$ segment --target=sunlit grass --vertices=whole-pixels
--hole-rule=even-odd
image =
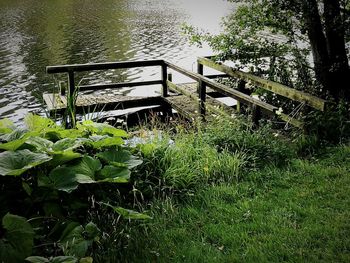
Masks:
[[[288,138],[265,125],[256,130],[239,120],[229,121],[220,119],[217,123],[205,126],[200,123],[191,129],[179,125],[172,127],[154,127],[149,130],[141,126],[139,149],[144,159],[144,164],[135,173],[133,186],[134,204],[139,211],[148,210],[154,219],[143,223],[121,221],[116,222],[114,217],[108,215],[100,217],[102,227],[105,234],[98,249],[94,251],[95,262],[288,262],[349,262],[350,255],[349,193],[350,147],[345,146],[333,147],[317,151],[317,145],[309,140]]]
[[[323,157],[319,160],[309,161],[295,159],[289,166],[284,168],[266,167],[262,170],[248,173],[240,183],[228,185],[217,185],[199,189],[193,197],[188,199],[183,203],[167,203],[154,208],[154,219],[147,227],[147,231],[138,237],[128,251],[130,257],[134,249],[138,249],[133,258],[132,262],[279,262],[283,261],[292,262],[349,262],[350,258],[349,190],[348,186],[350,182],[348,159],[345,154],[337,154],[333,157]],[[349,154],[349,147],[339,147],[332,150]]]

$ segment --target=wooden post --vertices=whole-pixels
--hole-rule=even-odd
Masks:
[[[202,64],[198,62],[197,63],[197,73],[201,75],[203,75],[203,64]]]
[[[70,123],[66,122],[66,128],[70,128],[74,127],[76,122],[75,109],[75,102],[74,95],[75,97],[74,91],[75,93],[75,88],[74,71],[68,71],[68,88],[69,92],[67,94],[67,111],[68,109],[67,115],[68,115],[70,119]]]
[[[206,99],[206,84],[201,80],[199,80],[198,83],[199,102],[199,111],[200,115],[204,116],[206,113],[205,103]]]
[[[238,83],[237,88],[238,91],[243,92],[245,90],[245,86],[246,82],[242,80],[241,79]],[[237,101],[236,108],[237,112],[240,113],[241,111],[241,105],[240,101]]]
[[[258,127],[260,118],[261,118],[261,111],[260,107],[255,104],[253,104],[251,108],[252,112],[252,121],[254,126],[257,127]]]
[[[59,89],[60,95],[64,96],[66,95],[66,91],[67,87],[66,86],[66,82],[64,81],[59,81]]]
[[[172,115],[172,108],[169,103],[164,103],[163,108],[162,106],[163,110],[163,121],[167,122],[168,121],[169,121]],[[172,73],[168,73],[167,75],[167,79],[168,81],[172,82]],[[168,86],[167,87],[168,89]]]
[[[75,88],[74,72],[73,71],[69,71],[68,74],[68,84],[69,92],[69,96],[72,96],[74,94]]]
[[[172,82],[172,73],[168,73],[167,77],[168,81]]]
[[[166,64],[162,64],[162,79],[161,77],[162,83],[162,95],[163,97],[167,97],[168,95],[167,78],[167,66]]]
[[[203,64],[199,63],[199,61],[197,61],[197,73],[201,75],[203,75],[204,70],[203,69]],[[197,93],[200,93],[200,89],[199,84],[198,82]]]

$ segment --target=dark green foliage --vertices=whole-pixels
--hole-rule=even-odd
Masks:
[[[310,113],[306,118],[307,127],[306,128],[308,133],[313,136],[317,137],[320,142],[321,143],[325,142],[336,143],[344,142],[349,140],[350,133],[349,108],[349,103],[342,101],[337,104],[333,105],[324,112],[323,113],[315,112]]]
[[[10,263],[15,262],[21,262],[28,256],[32,253],[33,244],[34,236],[34,231],[32,227],[25,218],[7,213],[2,219],[2,227],[5,232],[3,236],[0,241],[0,258],[2,262],[6,262]]]
[[[296,159],[296,150],[313,161],[319,144],[310,137],[302,137],[295,143],[265,124],[258,129],[254,128],[250,121],[237,119],[221,119],[209,124],[198,123],[193,129],[185,129],[179,123],[169,131],[140,131],[139,136],[124,142],[123,138],[126,133],[104,124],[84,123],[77,125],[77,129],[65,130],[42,118],[36,117],[40,125],[17,132],[7,121],[0,122],[4,143],[23,139],[16,150],[4,150],[3,153],[31,153],[48,156],[47,160],[22,171],[29,164],[37,162],[35,158],[15,166],[13,176],[10,168],[4,165],[4,175],[0,176],[1,196],[0,215],[6,219],[8,212],[26,225],[25,251],[18,250],[21,260],[15,258],[13,262],[21,262],[25,257],[30,262],[93,262],[137,262],[168,261],[203,262],[204,257],[212,262],[252,260],[258,257],[279,261],[285,253],[291,259],[295,258],[293,253],[288,254],[282,247],[291,243],[283,237],[292,232],[292,239],[307,243],[316,239],[309,235],[322,235],[316,220],[304,224],[318,226],[310,232],[303,230],[303,239],[297,239],[293,227],[304,222],[305,215],[318,216],[310,209],[316,204],[306,202],[311,208],[304,210],[292,201],[300,195],[303,201],[304,190],[325,176],[331,180],[345,172],[339,168],[332,172],[333,166],[342,166],[347,160],[347,147],[334,158],[334,164],[328,160],[329,169],[324,172],[302,160]],[[1,241],[15,238],[4,223],[0,231],[0,242],[1,260],[13,251]],[[276,246],[283,252],[267,256],[262,252]],[[318,255],[324,247],[319,244],[315,250],[299,246]],[[337,238],[336,230],[330,227],[326,233]],[[138,212],[146,209],[152,209],[150,215]],[[299,177],[303,178],[301,187],[299,192]],[[335,247],[339,241],[327,244]],[[16,248],[17,243],[13,243],[10,248]]]
[[[28,115],[26,119],[26,127],[18,129],[7,120],[0,121],[1,140],[0,149],[0,180],[1,193],[0,198],[2,205],[0,215],[3,221],[0,233],[0,262],[21,262],[30,255],[50,256],[52,258],[34,257],[27,258],[31,262],[76,262],[81,258],[81,262],[91,262],[85,255],[90,254],[95,242],[99,239],[101,232],[94,222],[88,222],[88,214],[90,209],[105,210],[109,207],[96,205],[96,200],[126,206],[127,202],[123,203],[118,189],[125,189],[125,196],[129,191],[131,170],[142,163],[140,159],[130,153],[131,149],[125,146],[123,138],[127,137],[127,133],[109,125],[87,121],[77,125],[77,129],[65,130],[48,119],[33,115]],[[146,215],[120,207],[113,208],[116,212],[127,220],[132,219],[147,219]],[[63,254],[68,257],[59,257]]]
[[[349,77],[350,73],[348,57],[350,51],[349,45],[345,45],[349,36],[349,30],[347,26],[350,20],[349,1],[329,0],[301,0],[285,1],[263,0],[259,1],[251,0],[245,0],[241,1],[231,0],[240,3],[232,14],[224,19],[223,26],[224,31],[217,35],[212,35],[186,25],[184,31],[192,42],[200,45],[204,42],[209,44],[216,54],[212,59],[220,61],[228,60],[233,62],[235,68],[248,70],[255,74],[286,85],[292,88],[305,91],[312,94],[340,104],[342,100],[350,101]],[[309,108],[302,103],[297,103],[253,86],[247,83],[249,94],[254,93],[263,100],[282,109],[284,114],[298,118],[306,118],[313,137],[317,136],[319,140],[340,141],[347,130],[344,123],[349,121],[349,115],[348,110],[330,109],[324,114],[309,114]],[[232,86],[237,89],[237,84]],[[309,62],[313,57],[313,63]],[[349,105],[345,106],[349,109]]]
[[[275,165],[280,166],[286,163],[295,156],[294,150],[288,142],[282,138],[277,137],[282,137],[279,131],[274,130],[267,124],[263,125],[258,129],[253,129],[252,124],[246,123],[239,121],[232,121],[225,119],[218,119],[216,123],[213,123],[206,128],[207,135],[205,139],[208,144],[216,148],[220,151],[226,150],[232,153],[239,152],[244,153],[247,159],[247,166],[251,168],[252,167],[260,168],[265,165]]]

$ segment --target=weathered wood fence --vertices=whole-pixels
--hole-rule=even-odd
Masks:
[[[309,106],[321,111],[325,109],[326,105],[326,101],[304,92],[293,89],[279,83],[267,80],[251,74],[242,71],[236,70],[226,65],[202,57],[197,60],[198,64],[197,73],[182,68],[174,64],[164,60],[132,61],[103,63],[50,66],[46,68],[47,74],[66,73],[68,77],[68,91],[66,95],[68,97],[79,91],[94,90],[100,90],[110,88],[116,88],[142,86],[153,85],[158,84],[162,85],[162,90],[157,102],[166,103],[180,111],[183,109],[177,106],[175,101],[171,99],[174,95],[169,96],[169,90],[175,91],[188,97],[192,97],[193,101],[188,101],[188,104],[192,104],[200,115],[204,116],[207,109],[213,101],[208,94],[207,89],[237,100],[237,110],[239,110],[241,102],[251,107],[253,114],[253,118],[256,122],[263,112],[276,117],[277,107],[250,96],[237,89],[233,89],[227,86],[214,81],[213,78],[222,77],[233,77],[241,80],[241,84],[249,82],[254,85],[288,98],[292,100],[302,102]],[[131,68],[142,67],[156,67],[160,67],[161,79],[157,80],[147,81],[115,83],[92,85],[84,85],[77,88],[75,78],[76,72]],[[185,90],[179,85],[172,82],[171,74],[168,74],[169,68],[192,79],[197,85],[196,92],[189,92]],[[302,127],[302,122],[283,113],[278,115],[283,120],[289,122],[295,126]],[[215,75],[203,75],[204,66],[220,71],[223,74]],[[140,100],[135,103],[139,106],[144,105],[149,105],[154,102],[146,99],[147,103],[141,103],[145,100]],[[118,101],[110,101],[114,103],[128,102],[128,100],[122,100],[118,97]],[[65,107],[73,107],[76,105],[68,105],[73,101],[68,99]],[[92,106],[82,104],[81,107],[88,106]],[[224,104],[224,108],[229,108]],[[51,100],[55,100],[52,96]],[[99,103],[97,99],[96,103]]]

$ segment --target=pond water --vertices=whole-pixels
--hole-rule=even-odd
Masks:
[[[233,5],[223,0],[56,0],[52,1],[42,0],[0,0],[0,118],[9,118],[19,123],[28,112],[34,112],[45,114],[42,98],[42,94],[57,89],[58,80],[64,80],[64,76],[54,76],[45,74],[45,67],[49,65],[112,61],[157,59],[162,58],[178,64],[190,70],[195,69],[196,56],[210,54],[210,49],[190,46],[185,38],[181,33],[181,24],[186,23],[204,28],[213,33],[219,31],[221,18],[233,9]],[[119,81],[131,81],[139,79],[155,79],[160,70],[151,68],[146,70],[136,69],[100,72],[92,72],[80,76],[84,84],[91,83],[105,83]],[[159,87],[148,87],[131,88],[120,90],[123,94],[136,95],[152,95],[159,92]]]

